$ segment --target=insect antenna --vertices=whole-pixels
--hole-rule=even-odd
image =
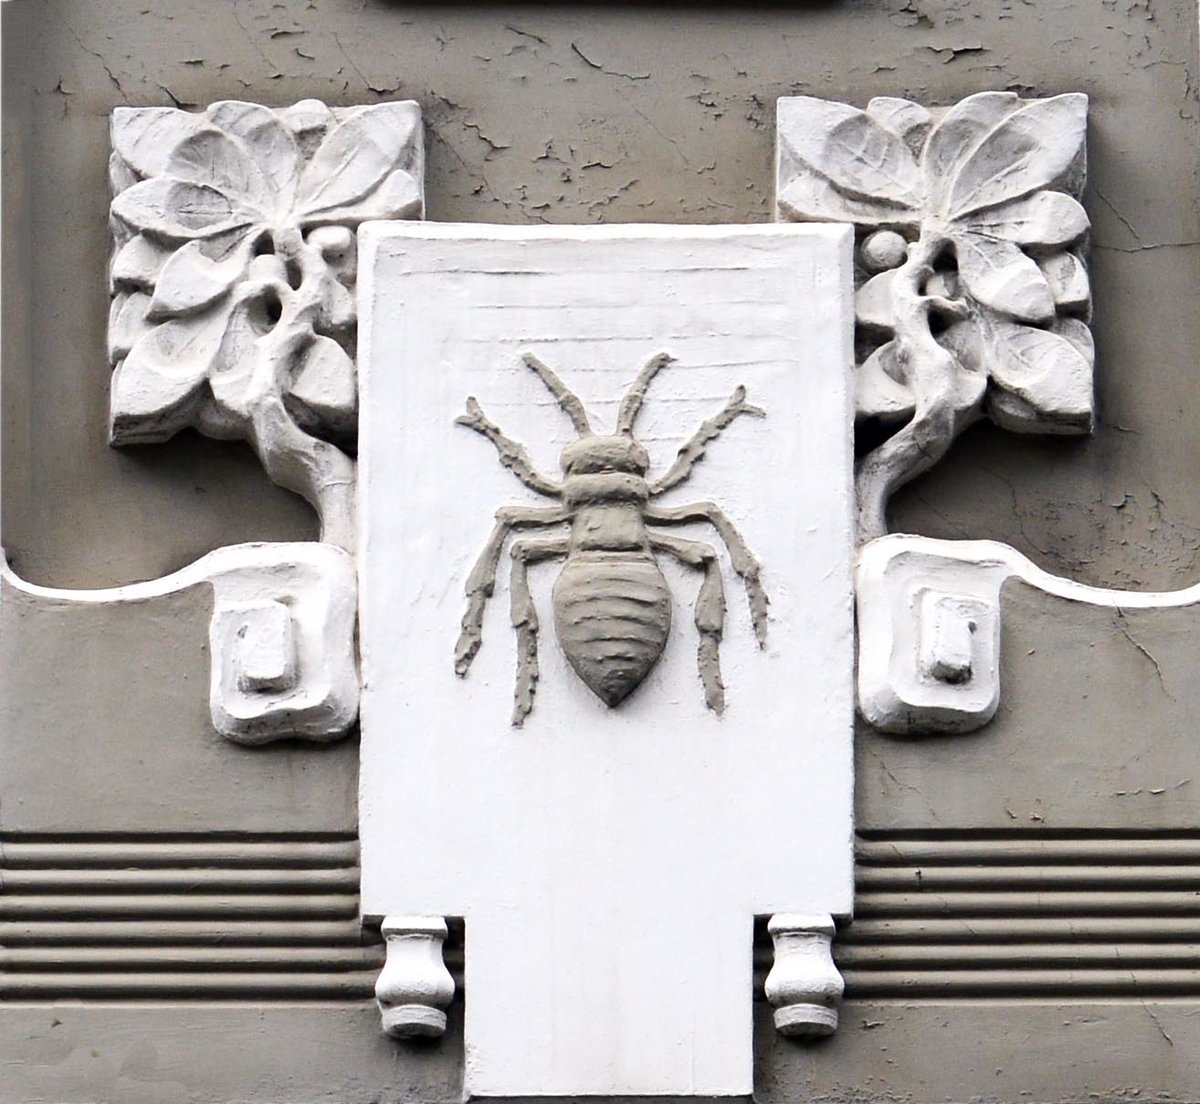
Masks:
[[[738,386],[722,410],[712,417],[704,421],[696,432],[678,451],[676,459],[668,471],[651,485],[650,492],[652,497],[662,493],[687,479],[696,463],[703,459],[708,445],[741,414],[764,418],[765,411],[746,402],[746,390],[744,386]]]
[[[647,362],[621,403],[615,433],[632,436],[633,425],[643,403],[649,384],[661,369],[674,362],[675,358],[667,353],[659,353]]]
[[[592,431],[583,403],[563,382],[552,370],[531,353],[527,352],[521,355],[527,367],[534,371],[555,398],[562,409],[568,416],[580,437],[591,435]]]

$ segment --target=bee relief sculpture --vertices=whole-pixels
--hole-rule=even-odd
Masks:
[[[759,564],[735,526],[718,505],[705,501],[670,508],[651,505],[653,499],[689,479],[709,444],[740,415],[764,416],[764,412],[746,401],[745,387],[738,386],[722,410],[702,423],[661,476],[649,479],[649,453],[634,435],[634,425],[652,379],[674,359],[662,352],[647,362],[621,403],[613,435],[594,432],[583,403],[546,364],[527,351],[521,361],[541,380],[571,421],[579,437],[561,452],[561,482],[537,472],[526,450],[490,422],[473,396],[457,422],[481,434],[495,446],[500,462],[530,489],[559,503],[548,507],[503,506],[497,511],[494,529],[466,582],[467,605],[455,653],[455,671],[464,677],[481,645],[485,602],[492,596],[504,544],[513,531],[570,528],[566,535],[520,537],[511,546],[511,622],[517,638],[517,666],[512,723],[519,728],[532,709],[538,676],[538,616],[528,578],[529,566],[542,562],[564,560],[552,592],[555,633],[571,666],[589,689],[609,707],[616,707],[638,687],[662,655],[671,630],[672,597],[657,558],[662,553],[703,574],[693,616],[698,635],[698,667],[708,708],[720,715],[725,705],[718,650],[725,620],[725,597],[720,560],[712,544],[654,531],[701,521],[712,527],[728,551],[733,569],[744,585],[759,646],[766,644],[768,602]]]

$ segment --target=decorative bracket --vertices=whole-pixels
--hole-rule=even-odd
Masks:
[[[765,995],[774,1008],[775,1027],[782,1035],[805,1038],[832,1035],[838,1027],[839,1017],[838,1005],[844,991],[844,980],[833,962],[831,948],[836,926],[829,915],[776,914],[767,924],[774,943],[774,962],[765,982]]]
[[[435,1038],[444,1034],[447,1022],[445,1010],[453,999],[456,986],[444,963],[443,950],[448,931],[445,920],[439,917],[390,916],[383,919],[381,931],[387,947],[385,964],[376,982],[375,992],[385,1034],[398,1038]]]
[[[1073,601],[1116,609],[1148,609],[1186,606],[1200,602],[1200,584],[1174,592],[1134,592],[1092,587],[1049,574],[1009,546],[993,541],[948,541],[894,534],[868,544],[859,551],[856,575],[858,634],[858,704],[864,719],[880,731],[912,735],[970,732],[983,726],[994,717],[1000,698],[1001,587],[1013,576],[1047,593]]]
[[[214,604],[209,633],[211,672],[208,701],[215,730],[236,743],[255,745],[289,737],[324,742],[342,737],[357,717],[359,687],[355,645],[356,605],[355,569],[351,556],[334,546],[309,543],[239,544],[218,549],[178,572],[156,580],[103,590],[67,590],[33,585],[17,577],[0,557],[0,575],[8,585],[31,596],[61,602],[107,604],[149,601],[207,582],[213,586]]]

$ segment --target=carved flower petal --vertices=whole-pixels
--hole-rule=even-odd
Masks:
[[[1014,200],[1051,185],[1063,175],[1082,150],[1086,130],[1087,96],[1080,93],[1070,93],[1043,100],[1032,101],[1007,116],[987,133],[962,164],[948,190],[945,211],[949,219],[960,219],[978,210]]]
[[[1071,343],[1084,358],[1089,366],[1094,367],[1095,359],[1095,348],[1094,339],[1089,326],[1084,322],[1077,318],[1066,317],[1057,319],[1051,328],[1056,333]]]
[[[860,198],[872,199],[903,207],[913,207],[918,203],[920,178],[915,161],[901,137],[864,112],[845,104],[809,97],[786,97],[779,101],[779,137],[786,153],[826,178],[841,192]]]
[[[908,421],[912,416],[915,408],[915,397],[910,387],[898,381],[902,373],[897,361],[898,342],[892,341],[875,350],[862,365],[856,369],[856,416],[858,420],[876,418],[888,423]]]
[[[183,241],[211,236],[250,223],[250,215],[232,202],[230,198],[214,188],[167,177],[157,177],[139,183],[114,197],[111,208],[113,214],[140,230],[174,240]]]
[[[168,161],[167,174],[195,184],[209,186],[244,205],[263,211],[272,209],[272,190],[265,176],[240,143],[221,131],[207,126],[181,142]]]
[[[215,262],[204,254],[198,241],[187,243],[171,255],[158,277],[150,310],[155,318],[193,313],[206,307],[224,295],[246,271],[253,249],[251,238],[248,234],[227,256]]]
[[[263,106],[239,101],[221,101],[209,106],[208,115],[213,124],[240,141],[272,193],[269,207],[279,215],[287,213],[293,207],[299,170],[300,151],[294,134],[276,112]]]
[[[903,98],[882,96],[872,98],[867,105],[867,113],[886,127],[896,132],[904,141],[915,156],[919,155],[932,123],[932,115],[924,106]]]
[[[405,170],[395,170],[374,190],[354,203],[326,209],[305,218],[304,227],[334,224],[349,226],[355,226],[368,219],[407,219],[424,217],[424,198],[415,178]]]
[[[1072,243],[1086,233],[1090,224],[1085,210],[1077,200],[1062,192],[1042,190],[1029,197],[967,217],[962,221],[962,225],[974,231],[1027,246],[1045,248],[1061,247]]]
[[[990,363],[992,381],[988,402],[990,416],[1001,426],[1016,432],[1071,434],[1091,432],[1093,415],[1093,384],[1091,363],[1071,341],[1055,333],[1000,320],[995,324]]]
[[[982,92],[967,97],[951,107],[933,129],[924,150],[922,164],[930,210],[943,212],[948,193],[962,166],[986,135],[1019,106],[1019,96],[1010,92]]]
[[[895,327],[895,318],[892,286],[896,270],[892,269],[880,273],[867,280],[855,293],[855,308],[856,318],[859,324],[892,331]]]
[[[228,315],[228,310],[218,310],[200,319],[170,320],[153,326],[135,342],[127,357],[115,370],[111,390],[111,439],[115,445],[165,440],[189,424],[201,398],[204,384],[221,341]]]
[[[302,428],[317,435],[344,435],[354,432],[357,416],[357,383],[354,363],[338,343],[327,337],[317,336],[306,352],[301,367],[289,388],[288,407]]]
[[[305,215],[353,203],[377,186],[401,159],[411,155],[410,144],[415,142],[420,118],[419,106],[411,102],[397,102],[360,109],[329,131],[302,172],[297,191],[297,209]]]
[[[1060,310],[1086,314],[1090,311],[1091,303],[1090,283],[1087,270],[1082,261],[1074,253],[1064,252],[1040,260],[1039,265],[1046,278],[1056,305]]]
[[[113,365],[128,354],[134,343],[145,330],[151,297],[140,290],[127,293],[119,293],[113,298],[110,310],[108,330],[108,344],[109,364]]]
[[[201,116],[174,108],[119,108],[113,110],[111,125],[111,141],[114,152],[140,177],[160,176],[165,170],[168,159],[178,144],[198,129],[202,122]]]
[[[117,253],[110,264],[110,288],[114,290],[131,287],[150,290],[159,272],[170,254],[167,247],[152,241],[142,234],[135,234]]]
[[[975,300],[1004,314],[1023,321],[1046,322],[1054,316],[1054,301],[1046,278],[1033,260],[1012,243],[974,233],[962,233],[955,236],[959,275],[967,291]]]
[[[915,225],[915,214],[912,209],[877,201],[851,197],[838,192],[829,182],[813,173],[803,171],[791,179],[777,197],[777,205],[781,216],[792,221],[844,222],[849,221],[860,225],[901,227]]]

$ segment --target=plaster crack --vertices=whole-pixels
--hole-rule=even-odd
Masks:
[[[650,72],[637,74],[611,70],[590,58],[572,41],[570,45],[571,50],[591,68],[604,74],[623,78],[633,81],[646,80],[650,78]]]
[[[86,45],[67,20],[59,20],[78,46],[84,51],[98,60],[105,71],[110,81],[118,91],[126,105],[130,102],[127,94],[120,80],[100,52]],[[60,78],[59,86],[62,83]]]
[[[1144,1010],[1168,1045],[1174,1046],[1173,1039],[1167,1032],[1156,1014],[1146,1001],[1144,997],[1139,994],[1139,1002]],[[1130,978],[1136,990],[1137,986],[1136,971],[1129,969]],[[1117,960],[1121,959],[1120,947],[1115,945],[1114,949]]]
[[[273,79],[281,75],[279,69],[267,56],[239,15],[236,3],[229,8],[233,18],[239,27],[246,41],[269,69],[268,79]]]
[[[1155,671],[1157,679],[1164,695],[1174,701],[1173,695],[1167,690],[1159,663],[1149,650],[1134,638],[1124,623],[1125,614],[1121,607],[1116,608],[1116,626],[1128,642],[1149,661]]]
[[[884,758],[874,749],[869,747],[865,749],[876,761],[882,771],[896,786],[916,794],[922,801],[933,822],[939,822],[940,818],[919,787],[902,781],[891,769]]]
[[[1125,227],[1135,240],[1139,248],[1145,248],[1146,244],[1131,223],[1120,212],[1117,208],[1098,187],[1094,187],[1094,192],[1110,211],[1117,220]]]
[[[332,33],[332,37],[339,51],[347,63],[363,84],[371,91],[378,91],[371,84],[365,75],[357,66],[350,55],[345,49],[340,41],[340,37],[336,31]]]
[[[511,24],[504,24],[504,29],[515,35],[533,40],[543,45],[549,45],[548,41],[535,33],[526,31]]]

